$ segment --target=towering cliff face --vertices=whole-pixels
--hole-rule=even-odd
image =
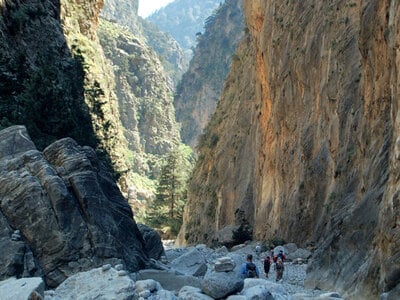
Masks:
[[[128,169],[125,156],[121,155],[127,147],[119,119],[118,104],[114,89],[115,85],[112,69],[106,60],[104,53],[97,36],[97,31],[100,11],[104,5],[104,0],[97,0],[87,1],[83,4],[78,0],[60,1],[60,17],[63,30],[67,40],[68,45],[74,55],[81,55],[83,59],[83,64],[85,71],[84,86],[85,101],[89,107],[93,126],[100,143],[100,148],[103,148],[109,155],[115,170],[121,174],[125,173]]]
[[[30,1],[16,0],[0,2],[0,60],[1,64],[0,73],[1,82],[0,87],[0,129],[15,124],[25,124],[40,149],[59,138],[70,136],[83,143],[95,147],[111,159],[117,172],[122,172],[126,170],[124,159],[118,154],[126,145],[120,128],[116,98],[113,92],[113,77],[96,36],[99,10],[103,7],[103,1],[87,1],[83,4],[78,1]]]
[[[325,288],[334,288],[345,291],[348,297],[375,298],[380,292],[394,288],[399,283],[400,259],[398,180],[399,176],[398,149],[399,26],[400,4],[396,1],[361,0],[350,3],[343,1],[286,1],[246,0],[244,4],[247,25],[250,33],[239,49],[221,99],[201,144],[200,159],[191,183],[190,199],[186,209],[181,237],[189,243],[202,241],[211,242],[213,233],[227,225],[248,222],[252,225],[255,238],[266,240],[277,237],[303,245],[317,246],[310,269],[308,284]]]
[[[166,73],[169,86],[172,90],[176,85],[184,71],[187,69],[188,62],[188,58],[184,56],[183,50],[177,42],[170,35],[165,32],[161,32],[158,27],[138,16],[138,1],[124,0],[113,0],[105,2],[104,8],[101,13],[102,18],[122,26],[127,26],[133,35],[141,40],[144,48],[152,48],[157,54],[164,68],[162,73]]]
[[[157,25],[162,31],[170,33],[179,43],[189,57],[191,54],[191,48],[196,46],[196,34],[203,32],[203,28],[205,23],[206,18],[213,14],[213,11],[225,1],[219,0],[175,0],[164,7],[158,10],[147,18],[147,20]]]
[[[169,153],[174,147],[180,143],[179,129],[175,119],[171,89],[168,86],[164,70],[156,54],[143,40],[140,35],[136,36],[128,30],[114,23],[101,20],[99,30],[100,40],[107,57],[113,64],[116,83],[116,91],[118,98],[118,108],[125,136],[128,142],[129,157],[131,158],[130,170],[144,177],[156,178],[160,169],[159,162],[163,156]]]
[[[244,34],[244,24],[241,1],[237,0],[227,1],[216,10],[214,14],[207,19],[204,34],[198,36],[198,43],[196,47],[188,70],[182,78],[177,87],[174,99],[177,121],[182,124],[181,132],[182,140],[193,147],[197,144],[197,139],[209,121],[210,117],[215,111],[216,105],[221,93],[222,88],[230,67],[233,55],[240,40]]]

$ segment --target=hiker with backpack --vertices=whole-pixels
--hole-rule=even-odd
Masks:
[[[246,262],[242,264],[241,269],[241,273],[243,276],[244,274],[246,278],[259,278],[259,272],[258,268],[253,262],[253,256],[250,254],[248,254],[246,258]]]
[[[282,260],[283,263],[286,259],[286,256],[283,251],[284,250],[280,250],[278,254],[276,255],[275,256],[273,250],[272,252],[273,262],[276,263],[279,258]]]
[[[279,256],[276,263],[274,267],[276,272],[276,280],[277,282],[281,280],[283,275],[284,269],[284,264],[281,258]]]
[[[283,251],[284,250],[280,250],[278,255],[278,259],[279,258],[283,261],[281,262],[285,262],[286,258],[286,256]]]

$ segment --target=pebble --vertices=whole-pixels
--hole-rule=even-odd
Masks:
[[[111,264],[107,264],[102,266],[102,271],[104,271],[102,272],[107,271],[111,269]]]
[[[128,274],[128,272],[124,270],[120,270],[120,272],[119,270],[117,274],[119,275],[117,276],[127,276]]]

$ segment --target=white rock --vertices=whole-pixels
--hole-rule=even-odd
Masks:
[[[118,272],[118,276],[127,276],[128,274],[128,272],[124,270],[119,270]]]
[[[178,299],[183,300],[213,300],[213,298],[209,297],[209,296],[202,293],[201,289],[189,286],[185,286],[179,291],[178,298]]]
[[[203,279],[201,286],[202,292],[212,297],[217,299],[225,297],[237,292],[241,290],[243,286],[243,279],[237,270],[229,272],[219,272],[211,271],[207,272]]]
[[[251,300],[261,299],[266,300],[275,300],[275,299],[271,293],[265,285],[259,285],[243,290],[242,293],[240,293],[246,297],[246,299]]]
[[[220,257],[222,258],[218,258],[216,262],[215,261],[214,270],[217,272],[226,272],[231,271],[235,268],[236,264],[234,260],[230,257]]]
[[[312,253],[310,251],[303,249],[299,248],[294,252],[289,254],[287,257],[290,260],[294,260],[298,258],[305,260],[311,257]]]
[[[201,278],[187,275],[179,275],[172,271],[155,270],[151,269],[146,269],[138,272],[137,278],[142,280],[147,279],[153,279],[160,283],[163,288],[167,290],[174,291],[178,291],[184,286],[192,286],[200,288],[201,284]]]
[[[37,293],[43,297],[44,295],[44,283],[41,277],[33,277],[31,278],[20,278],[22,279],[10,278],[0,282],[0,298],[3,300],[20,300],[18,299],[24,300],[29,299],[31,294]]]
[[[182,274],[196,276],[202,276],[206,273],[207,269],[206,261],[201,253],[198,249],[194,248],[188,252],[177,258],[172,261],[170,265],[172,269],[176,270]]]
[[[294,243],[289,243],[284,245],[284,249],[285,249],[287,253],[291,253],[295,252],[298,248],[296,244]]]
[[[54,295],[46,295],[46,300],[53,300],[94,299],[112,299],[125,300],[137,297],[134,282],[127,276],[118,276],[118,271],[112,268],[105,273],[102,268],[97,268],[86,272],[81,272],[74,275],[65,280],[55,291]]]
[[[264,286],[274,295],[280,295],[287,296],[289,295],[284,286],[278,283],[262,279],[260,279],[246,278],[244,281],[244,285],[243,290],[249,289],[255,286],[263,285]]]
[[[150,297],[151,293],[149,290],[144,290],[140,292],[139,293],[139,297],[145,298],[145,299],[149,297]]]
[[[229,296],[226,300],[247,300],[247,297],[242,295],[233,295]]]
[[[177,300],[178,298],[172,292],[165,290],[161,290],[156,293],[155,298],[157,300]]]
[[[151,292],[157,291],[162,289],[161,285],[156,281],[152,279],[148,279],[146,280],[142,280],[136,281],[135,285],[136,287],[137,292],[139,292],[139,293],[143,291],[148,290]]]
[[[327,292],[329,293],[324,293],[318,296],[317,299],[318,300],[331,300],[336,299],[338,300],[343,298],[337,293],[335,292]]]

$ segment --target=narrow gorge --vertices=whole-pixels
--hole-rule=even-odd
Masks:
[[[263,240],[277,238],[315,248],[313,261],[309,267],[308,284],[315,287],[340,289],[355,299],[374,299],[381,291],[393,289],[399,282],[400,261],[398,175],[399,28],[400,6],[397,1],[280,1],[244,0],[244,9],[248,32],[238,49],[220,101],[200,144],[200,155],[189,188],[189,201],[186,207],[180,237],[183,243],[192,244],[205,242],[211,244],[218,240],[218,233],[227,226],[249,224],[253,230],[253,238]]]
[[[345,299],[398,299],[400,291],[400,2],[396,0],[300,0],[263,0],[189,1],[177,0],[147,19],[138,16],[139,0],[0,0],[0,243],[3,254],[0,260],[0,279],[40,278],[46,289],[57,288],[78,274],[91,271],[126,279],[128,299],[155,299],[193,299],[179,295],[177,288],[163,294],[156,283],[145,293],[131,282],[161,278],[171,285],[178,283],[204,289],[194,293],[199,300],[217,294],[204,288],[207,276],[224,276],[215,271],[215,264],[229,264],[230,278],[238,284],[235,294],[243,287],[243,278],[239,278],[240,263],[257,242],[268,246],[263,255],[278,245],[291,243],[310,254],[307,267],[300,267],[305,279],[297,280],[311,292],[336,291]],[[170,251],[168,260],[159,236],[176,239],[176,249]],[[206,12],[211,14],[204,19],[204,31],[194,31],[196,18]],[[176,259],[183,264],[184,260],[199,259],[192,267],[169,264]],[[173,28],[179,39],[157,27]],[[293,299],[285,291],[280,299]],[[225,300],[228,295],[211,297]],[[150,294],[159,288],[160,295]],[[151,220],[155,230],[148,227]]]

